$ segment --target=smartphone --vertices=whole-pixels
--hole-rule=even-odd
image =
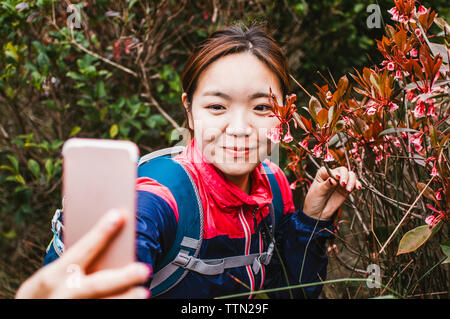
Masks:
[[[113,239],[110,245],[103,251],[86,272],[90,273],[102,269],[112,269],[122,267],[135,261],[135,227],[136,197],[135,185],[137,174],[137,163],[139,151],[134,143],[127,141],[78,138],[71,138],[64,143],[62,152],[63,158],[63,182],[64,224],[63,240],[66,248],[70,249],[80,238],[90,230],[102,216],[112,209],[119,209],[127,213],[125,225]]]

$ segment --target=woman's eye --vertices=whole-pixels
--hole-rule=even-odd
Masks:
[[[225,109],[222,105],[210,105],[208,106],[207,107],[207,108],[212,110],[219,111]]]
[[[271,110],[271,107],[268,105],[259,105],[254,108],[258,111],[267,111]]]

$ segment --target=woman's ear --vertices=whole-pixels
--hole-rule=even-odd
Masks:
[[[193,126],[192,111],[192,106],[188,100],[188,97],[186,92],[182,93],[182,97],[181,97],[183,105],[184,106],[188,121],[188,125],[191,130],[193,130]]]

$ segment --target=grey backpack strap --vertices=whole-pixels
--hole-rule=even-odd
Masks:
[[[259,271],[261,264],[268,265],[271,259],[273,251],[273,243],[271,243],[267,252],[227,257],[218,259],[200,259],[189,255],[182,251],[181,251],[172,263],[177,266],[206,275],[215,275],[223,273],[225,269],[251,265],[255,274]]]
[[[200,259],[194,256],[189,255],[187,251],[181,249],[173,261],[157,273],[153,279],[152,284],[156,281],[156,285],[159,281],[159,277],[163,280],[179,267],[206,275],[215,275],[223,273],[225,269],[252,265],[253,272],[257,275],[262,265],[268,265],[273,254],[274,246],[274,228],[272,225],[272,232],[271,241],[266,252],[235,256],[216,259]],[[186,237],[182,240],[182,246],[189,247],[190,245],[195,246],[197,241]],[[269,211],[273,226],[275,222],[275,215],[273,205],[269,204]]]
[[[189,257],[189,251],[181,249],[175,260],[169,263],[164,267],[154,274],[150,287],[152,289],[160,284],[175,273],[181,266],[175,262],[180,254],[185,255]],[[184,237],[181,243],[181,247],[189,248],[197,250],[199,245],[199,241],[193,238]]]

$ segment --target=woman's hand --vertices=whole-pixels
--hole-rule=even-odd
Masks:
[[[303,212],[307,215],[314,218],[322,220],[327,220],[331,218],[336,211],[342,204],[345,200],[350,192],[354,190],[354,188],[361,189],[361,184],[359,180],[357,180],[356,175],[353,171],[349,171],[346,167],[342,166],[331,170],[330,170],[335,179],[329,175],[325,167],[321,167],[318,171],[314,180],[305,198]]]
[[[144,263],[132,263],[119,269],[101,270],[87,275],[85,271],[102,250],[106,248],[115,234],[117,234],[125,222],[125,216],[116,211],[109,213],[98,222],[91,230],[54,262],[42,268],[24,282],[19,288],[16,294],[16,298],[37,298],[41,299],[46,298],[130,298],[143,299],[149,297],[149,290],[135,285],[147,282],[152,270]]]

